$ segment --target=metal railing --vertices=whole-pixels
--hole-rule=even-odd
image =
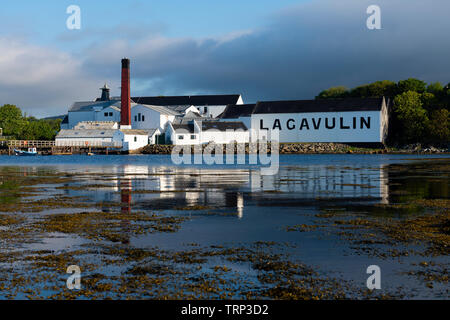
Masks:
[[[11,147],[38,147],[36,148],[43,147],[50,147],[55,146],[55,141],[45,140],[9,140],[4,142]]]
[[[61,147],[101,147],[122,148],[123,145],[122,142],[113,142],[93,141],[69,141],[57,140],[54,146]]]

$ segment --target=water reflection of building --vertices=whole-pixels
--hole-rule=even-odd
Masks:
[[[88,195],[94,202],[121,202],[122,212],[131,212],[134,207],[138,210],[163,210],[200,205],[209,207],[233,209],[241,219],[244,214],[246,205],[253,201],[254,206],[267,199],[309,199],[313,201],[318,198],[333,199],[369,199],[386,203],[388,199],[388,190],[387,172],[383,166],[372,168],[339,167],[318,165],[301,167],[297,166],[291,166],[281,167],[278,174],[273,176],[261,176],[259,169],[223,169],[170,167],[138,165],[125,165],[114,167],[104,167],[103,175],[101,183],[93,180],[84,182],[88,184],[105,184],[89,189]],[[76,190],[69,189],[65,191],[71,195],[81,195],[86,196],[86,190]]]
[[[368,168],[346,167],[323,166],[296,167],[289,167],[281,168],[278,175],[274,176],[261,176],[258,171],[252,171],[250,175],[250,187],[252,192],[259,192],[276,191],[282,193],[292,194],[293,193],[302,198],[366,198],[364,197],[379,198],[382,202],[386,202],[388,198],[388,189],[387,172],[383,166],[376,168]]]

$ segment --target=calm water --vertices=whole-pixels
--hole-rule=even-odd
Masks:
[[[177,250],[193,243],[203,246],[220,245],[232,246],[237,245],[243,246],[259,241],[273,241],[277,243],[288,243],[290,253],[298,259],[330,275],[351,280],[357,286],[365,287],[367,266],[374,264],[381,266],[383,290],[395,291],[399,287],[409,287],[416,297],[442,297],[444,291],[439,283],[430,292],[417,278],[405,276],[402,272],[410,270],[410,263],[424,259],[415,257],[381,259],[355,252],[351,244],[341,239],[337,234],[322,231],[302,232],[286,232],[288,226],[317,223],[316,214],[332,209],[367,208],[377,204],[389,204],[404,200],[398,190],[408,190],[408,197],[431,199],[449,199],[449,179],[431,171],[427,176],[416,176],[413,165],[441,161],[450,161],[450,155],[425,156],[421,155],[281,155],[279,173],[273,176],[261,176],[259,167],[250,165],[190,166],[172,166],[170,156],[154,155],[119,156],[75,156],[0,157],[1,168],[18,168],[23,176],[37,172],[80,173],[79,178],[72,185],[80,188],[55,188],[49,185],[43,186],[50,195],[81,196],[93,203],[122,202],[122,210],[135,211],[156,211],[173,215],[186,215],[191,218],[183,223],[179,231],[172,233],[156,233],[139,236],[129,235],[129,246],[137,247],[157,246],[164,249]],[[56,250],[73,249],[88,240],[71,237],[48,237],[37,243],[28,244],[26,248]],[[98,183],[97,176],[102,176],[102,186],[83,189],[83,185],[89,186]],[[208,210],[178,210],[190,206],[203,206]],[[397,164],[411,165],[410,170],[399,172]],[[250,272],[248,267],[229,263],[230,267]],[[448,263],[448,256],[432,258],[441,263]],[[403,219],[402,212],[389,212],[395,218]],[[367,215],[374,214],[368,209]]]

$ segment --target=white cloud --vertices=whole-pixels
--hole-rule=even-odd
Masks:
[[[355,86],[360,84],[383,79],[397,80],[412,77],[417,77],[427,81],[437,81],[448,82],[450,47],[448,40],[450,2],[446,0],[375,0],[317,0],[294,6],[273,14],[262,29],[202,39],[190,38],[167,38],[156,32],[140,33],[133,37],[132,28],[120,33],[115,27],[110,30],[116,37],[107,37],[107,31],[100,32],[105,40],[96,42],[86,47],[80,47],[77,55],[3,38],[0,42],[0,87],[1,103],[11,102],[29,108],[37,107],[46,108],[55,113],[64,113],[71,101],[97,97],[98,88],[105,81],[113,80],[112,86],[116,91],[120,81],[120,59],[126,56],[132,59],[133,94],[159,95],[163,94],[210,93],[243,93],[245,100],[313,98],[320,90],[335,85]],[[375,3],[382,9],[382,30],[367,30],[366,25],[366,7]]]

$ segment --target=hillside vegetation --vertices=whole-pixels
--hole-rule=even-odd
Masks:
[[[331,99],[351,97],[355,97],[364,98],[385,96],[390,98],[393,103],[391,113],[389,139],[389,144],[396,145],[414,143],[434,144],[443,146],[448,144],[450,140],[450,83],[445,86],[438,82],[428,84],[418,79],[411,78],[406,80],[402,80],[396,83],[389,80],[379,81],[349,89],[343,86],[332,87],[319,93],[316,99]]]

